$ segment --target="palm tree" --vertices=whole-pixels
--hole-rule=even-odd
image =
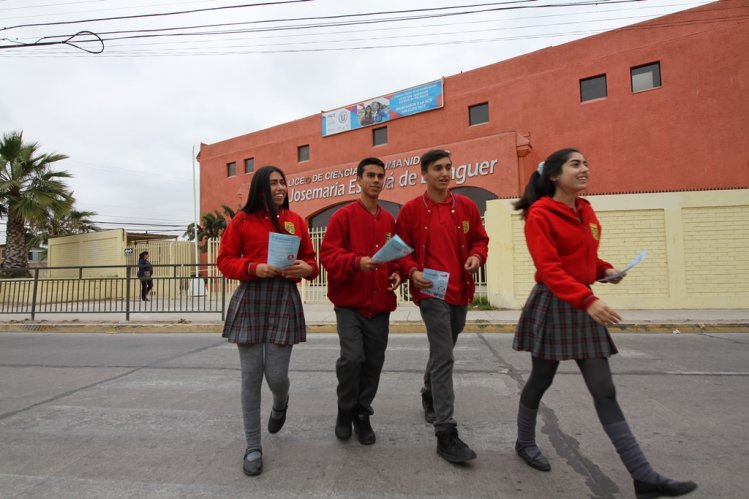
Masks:
[[[59,213],[68,213],[72,208],[74,198],[64,182],[59,179],[72,177],[68,171],[55,171],[51,169],[53,163],[67,159],[66,155],[53,153],[49,154],[40,154],[38,143],[23,143],[23,132],[11,132],[4,134],[0,144],[0,216],[7,217],[6,240],[6,258],[0,266],[4,275],[25,277],[30,276],[28,271],[27,248],[25,241],[26,225],[38,226],[43,225],[50,212]]]
[[[204,213],[201,217],[202,225],[197,225],[197,238],[200,243],[199,245],[200,251],[205,252],[207,251],[208,240],[220,237],[228,225],[227,216],[229,221],[235,216],[236,212],[226,205],[222,205],[223,214],[217,210],[212,213]],[[190,241],[195,240],[196,234],[195,223],[190,223],[184,235]]]

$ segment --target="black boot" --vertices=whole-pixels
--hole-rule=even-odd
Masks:
[[[476,453],[467,446],[458,436],[457,428],[452,427],[436,432],[437,440],[437,453],[447,461],[453,463],[462,463],[477,458]]]
[[[374,444],[376,440],[376,436],[371,425],[369,420],[371,412],[368,410],[360,407],[358,411],[357,411],[353,420],[354,430],[357,433],[359,442],[363,445],[369,445]]]
[[[436,419],[436,414],[434,408],[432,394],[429,392],[422,391],[421,394],[425,420],[428,423],[433,424]]]
[[[651,499],[659,497],[675,497],[684,495],[689,493],[697,488],[697,484],[691,481],[679,482],[668,479],[659,483],[648,483],[637,480],[634,480],[635,494],[638,499]]]
[[[351,436],[352,432],[353,409],[344,410],[339,405],[335,428],[335,434],[338,439],[344,441],[348,440]]]

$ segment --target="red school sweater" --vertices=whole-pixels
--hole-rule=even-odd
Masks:
[[[249,214],[241,210],[230,222],[222,236],[217,263],[219,269],[226,278],[244,280],[258,279],[255,273],[257,264],[267,263],[267,253],[269,232],[277,232],[266,212]],[[312,266],[313,273],[305,279],[312,280],[319,274],[315,251],[310,238],[306,224],[300,215],[290,210],[282,209],[279,212],[279,221],[289,234],[297,236],[301,238],[297,259],[302,260]],[[295,282],[300,282],[299,278],[289,279]]]
[[[375,315],[395,310],[397,300],[394,292],[388,290],[389,278],[393,271],[400,271],[397,262],[388,262],[378,269],[366,272],[360,272],[360,261],[363,256],[373,256],[395,233],[395,220],[391,214],[382,208],[373,216],[361,202],[356,201],[335,212],[330,220],[320,248],[320,261],[328,273],[328,297],[335,306],[351,308],[369,319]]]
[[[601,226],[589,202],[582,198],[577,198],[577,212],[573,211],[570,207],[547,196],[540,199],[531,205],[527,214],[525,224],[526,243],[536,268],[535,281],[546,285],[553,294],[579,309],[585,309],[597,299],[590,287],[596,280],[605,276],[605,271],[613,266],[597,257],[601,233]]]
[[[451,193],[454,204],[451,211],[456,236],[447,240],[431,237],[428,228],[432,212],[426,193],[407,202],[400,210],[396,224],[396,232],[408,245],[414,248],[414,252],[400,260],[404,276],[409,277],[414,270],[423,271],[426,263],[427,251],[434,252],[444,251],[446,245],[454,245],[460,258],[459,264],[463,283],[459,303],[451,303],[451,305],[467,305],[473,301],[475,286],[473,274],[464,270],[463,266],[470,255],[476,255],[483,266],[487,259],[489,238],[484,228],[478,208],[470,198],[457,194]],[[422,297],[421,293],[410,281],[409,288],[414,303],[418,305]]]

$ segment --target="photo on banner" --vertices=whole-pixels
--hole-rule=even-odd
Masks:
[[[443,107],[443,80],[437,80],[425,84],[370,99],[341,108],[329,111],[325,111],[321,114],[322,122],[322,135],[327,136],[378,124],[395,119]]]

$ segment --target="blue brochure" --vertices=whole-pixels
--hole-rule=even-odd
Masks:
[[[292,265],[296,260],[299,247],[301,241],[299,237],[291,235],[272,232],[269,233],[268,250],[268,256],[267,263],[272,266],[282,270]]]

